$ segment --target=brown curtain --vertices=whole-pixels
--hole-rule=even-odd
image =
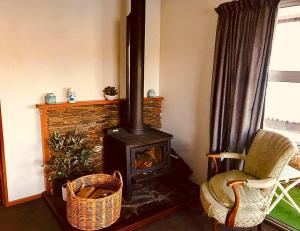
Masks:
[[[254,134],[260,126],[262,119],[263,109],[268,76],[268,69],[274,30],[279,0],[241,0],[222,4],[216,10],[219,16],[217,29],[213,75],[211,106],[211,124],[210,128],[211,136],[211,152],[216,153],[227,151],[243,153],[251,141]],[[226,161],[225,170],[238,167],[236,163]]]

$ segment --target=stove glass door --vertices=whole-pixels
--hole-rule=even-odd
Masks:
[[[137,148],[135,148],[131,150],[132,165],[133,174],[138,173],[147,172],[152,170],[157,169],[163,166],[168,165],[168,161],[167,154],[168,156],[167,146],[167,142],[163,142],[157,144],[144,146]]]

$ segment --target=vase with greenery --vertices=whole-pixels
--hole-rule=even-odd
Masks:
[[[64,136],[56,132],[53,133],[49,140],[49,147],[51,151],[51,156],[49,160],[44,166],[47,169],[49,178],[48,179],[52,185],[52,192],[56,194],[60,192],[62,185],[68,180],[72,180],[76,178],[90,173],[96,170],[96,165],[93,160],[96,154],[95,149],[88,142],[86,138],[86,133],[75,130],[66,133]]]
[[[117,99],[118,95],[118,90],[114,87],[108,86],[106,87],[105,87],[103,91],[104,95],[104,97],[108,100],[113,100]]]

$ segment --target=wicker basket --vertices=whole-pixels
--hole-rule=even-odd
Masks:
[[[81,230],[96,230],[104,228],[109,226],[116,222],[120,215],[121,210],[122,194],[123,181],[120,172],[115,171],[113,175],[101,174],[95,174],[81,177],[71,182],[67,182],[67,218],[70,224],[74,227]],[[93,186],[107,188],[111,189],[115,191],[113,194],[103,198],[95,199],[86,199],[78,197],[75,194],[81,187],[84,183],[85,186]]]

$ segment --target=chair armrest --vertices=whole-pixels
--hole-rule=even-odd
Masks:
[[[227,182],[227,186],[231,187],[233,189],[235,197],[235,201],[234,205],[232,209],[228,214],[226,224],[229,227],[233,228],[235,224],[235,220],[238,210],[240,202],[240,195],[238,187],[240,186],[244,186],[245,184],[245,180],[233,180],[235,181],[231,181]]]
[[[246,155],[241,154],[237,153],[227,152],[222,152],[224,153],[216,154],[207,154],[208,159],[209,158],[211,158],[213,159],[214,167],[214,174],[218,174],[219,172],[219,168],[217,159],[221,159],[222,160],[226,158],[237,159],[244,160],[246,159]]]
[[[212,159],[213,160],[214,168],[214,174],[218,174],[219,172],[219,168],[217,159],[220,159],[221,158],[220,154],[207,154],[207,157]]]
[[[227,186],[232,188],[234,192],[235,197],[235,201],[234,205],[232,209],[228,215],[227,220],[227,226],[232,227],[234,227],[235,220],[237,212],[239,207],[240,201],[240,195],[238,187],[241,186],[247,186],[251,188],[268,188],[273,186],[276,182],[276,178],[265,178],[267,179],[249,180],[248,179],[242,180],[236,180],[227,182]]]
[[[228,158],[232,159],[236,159],[245,160],[247,156],[247,155],[242,154],[238,153],[228,152],[222,152],[224,153],[220,153],[222,159]]]
[[[277,182],[276,178],[271,178],[270,176],[270,178],[254,180],[247,179],[243,180],[236,180],[227,182],[227,186],[231,187],[240,185],[244,185],[249,187],[252,188],[262,188],[260,189],[269,188],[276,184],[276,180]]]
[[[227,182],[227,186],[229,187],[244,186],[246,184],[246,180],[235,180]]]
[[[247,156],[243,154],[230,152],[223,152],[219,154],[207,154],[207,157],[212,158],[227,159],[225,158],[236,159],[245,160]]]
[[[276,178],[265,178],[267,179],[251,180],[245,180],[245,185],[251,188],[259,188],[263,189],[265,188],[269,188],[275,185],[276,181],[277,181]]]

